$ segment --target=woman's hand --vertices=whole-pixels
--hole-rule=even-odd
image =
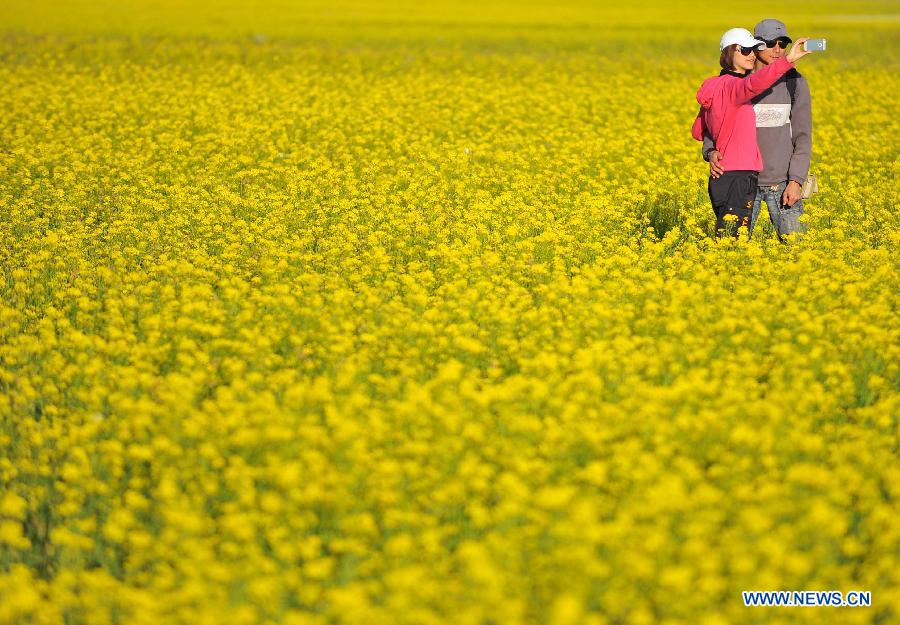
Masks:
[[[810,38],[804,37],[796,40],[786,58],[789,62],[794,63],[805,55],[812,53],[803,49],[805,43]]]

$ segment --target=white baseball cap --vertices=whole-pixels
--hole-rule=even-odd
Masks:
[[[764,41],[754,38],[753,34],[748,30],[743,28],[733,28],[724,33],[720,41],[720,51],[733,44],[737,44],[742,47],[747,48],[764,48],[766,45]]]

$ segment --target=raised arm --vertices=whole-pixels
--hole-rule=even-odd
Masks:
[[[727,86],[728,93],[734,102],[741,104],[745,103],[762,93],[770,87],[782,76],[793,67],[795,62],[811,52],[803,50],[807,38],[800,38],[793,45],[788,55],[776,60],[742,80],[729,82]]]
[[[731,100],[740,104],[746,103],[769,88],[782,76],[794,66],[786,57],[781,57],[744,79],[730,81],[726,86],[727,92]]]

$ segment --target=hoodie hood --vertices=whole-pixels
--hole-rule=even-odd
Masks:
[[[696,95],[697,102],[703,107],[708,108],[711,106],[713,98],[718,86],[722,79],[722,75],[708,78],[702,84]]]

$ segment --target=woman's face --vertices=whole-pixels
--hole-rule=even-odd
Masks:
[[[756,58],[756,54],[755,50],[749,50],[748,49],[749,54],[744,54],[743,50],[747,50],[746,48],[743,49],[739,46],[737,46],[733,57],[733,63],[736,71],[749,71],[753,70]]]

